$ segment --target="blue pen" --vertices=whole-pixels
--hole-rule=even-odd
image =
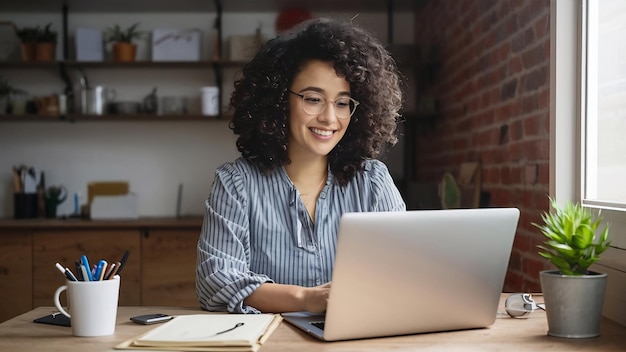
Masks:
[[[91,272],[89,263],[87,258],[86,255],[82,255],[81,260],[81,261],[83,265],[87,270],[86,271],[87,276],[85,279],[85,281],[93,281],[93,276]]]
[[[104,265],[108,263],[104,260],[100,260],[97,265],[95,271],[93,275],[93,281],[100,281],[101,276]]]

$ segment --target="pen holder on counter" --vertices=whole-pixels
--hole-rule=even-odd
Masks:
[[[116,276],[109,280],[97,281],[76,281],[66,280],[65,284],[57,289],[53,297],[54,304],[61,313],[70,319],[73,335],[85,337],[114,335],[115,329],[119,297],[120,277]],[[67,307],[63,307],[60,301],[60,296],[63,291],[67,291]]]
[[[38,193],[14,193],[14,218],[16,219],[37,218],[38,214]]]

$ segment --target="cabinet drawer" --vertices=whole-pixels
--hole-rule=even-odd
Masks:
[[[200,231],[199,230],[151,230],[145,233],[142,239],[142,257],[143,261],[142,274],[142,305],[193,307],[199,306],[195,288],[196,249]]]

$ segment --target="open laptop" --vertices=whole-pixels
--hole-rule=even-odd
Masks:
[[[519,210],[514,208],[484,208],[480,209],[424,210],[401,212],[349,213],[343,215],[340,222],[336,258],[326,315],[315,315],[303,312],[285,313],[283,319],[322,340],[330,341],[488,327],[494,323],[519,217]]]

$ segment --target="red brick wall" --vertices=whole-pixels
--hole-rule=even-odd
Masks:
[[[551,266],[537,254],[536,245],[543,240],[539,232],[531,223],[541,221],[540,213],[548,209],[549,171],[549,112],[550,0],[429,0],[416,12],[416,43],[437,44],[440,64],[435,84],[429,89],[438,97],[441,113],[432,126],[423,124],[416,140],[417,163],[416,168],[417,181],[432,182],[439,180],[445,171],[456,172],[461,161],[481,161],[483,173],[482,189],[490,193],[490,206],[520,208],[521,215],[504,289],[508,291],[540,292],[538,272]]]

